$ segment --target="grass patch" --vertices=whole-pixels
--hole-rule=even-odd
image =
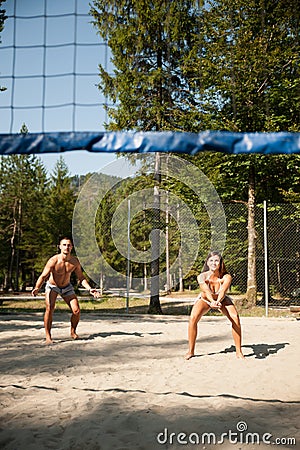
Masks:
[[[82,312],[89,313],[98,312],[96,313],[117,314],[148,314],[149,298],[130,298],[128,311],[126,305],[126,299],[120,297],[104,296],[100,299],[95,299],[87,297],[79,297],[79,301]],[[0,314],[33,313],[45,311],[45,304],[44,299],[24,298],[20,295],[3,300],[0,309]],[[161,307],[164,315],[189,315],[193,305],[193,301],[183,301],[188,297],[196,297],[191,293],[181,295],[177,293],[171,294],[172,299],[165,296],[161,296]],[[237,307],[241,317],[261,317],[265,316],[265,308],[261,306],[257,306],[252,308]],[[290,312],[289,308],[270,308],[268,312],[269,317],[295,317],[300,315]],[[56,312],[68,312],[70,311],[67,305],[60,297],[56,302]],[[206,314],[209,316],[222,316],[220,312],[211,310]]]

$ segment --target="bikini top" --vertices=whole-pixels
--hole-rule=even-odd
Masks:
[[[216,295],[219,294],[222,285],[224,281],[224,279],[220,279],[220,278],[217,279],[217,283],[219,283],[219,287],[217,291],[212,291],[210,284],[210,278],[212,274],[212,272],[208,271],[200,274],[199,279],[199,284],[204,283],[206,283],[208,286],[212,294]]]

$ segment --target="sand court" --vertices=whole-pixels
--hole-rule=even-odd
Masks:
[[[270,448],[271,443],[287,448],[300,448],[299,418],[300,412],[299,341],[299,321],[292,318],[242,318],[244,361],[236,359],[229,321],[223,316],[205,316],[200,323],[195,357],[188,361],[183,360],[187,347],[187,316],[119,316],[83,313],[78,329],[81,340],[73,341],[69,336],[69,317],[67,313],[55,313],[52,332],[54,344],[47,347],[44,342],[43,315],[38,314],[0,315],[1,373],[0,387],[1,401],[0,449],[9,450],[42,450],[46,449],[75,450],[178,449],[182,448],[259,449]]]

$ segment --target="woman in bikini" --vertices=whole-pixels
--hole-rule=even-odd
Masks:
[[[236,349],[236,357],[244,359],[241,347],[241,326],[239,316],[234,304],[228,295],[226,295],[230,287],[232,279],[231,275],[227,271],[222,257],[219,252],[213,251],[207,256],[202,273],[198,275],[197,279],[200,287],[200,293],[196,300],[191,312],[188,329],[189,349],[185,357],[186,360],[191,359],[194,355],[196,339],[197,335],[198,323],[202,316],[206,314],[211,309],[218,309],[231,321],[232,327],[232,333]]]

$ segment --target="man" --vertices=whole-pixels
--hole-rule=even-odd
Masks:
[[[44,324],[46,335],[46,344],[52,344],[51,330],[53,314],[55,307],[56,300],[58,293],[62,297],[72,311],[71,320],[71,337],[78,340],[78,336],[76,330],[80,317],[80,308],[78,300],[73,287],[70,281],[71,275],[74,272],[82,286],[86,288],[95,297],[101,296],[96,289],[92,289],[84,276],[79,262],[77,258],[71,254],[73,246],[72,241],[68,238],[62,238],[59,245],[60,253],[51,257],[46,264],[32,291],[32,295],[36,296],[45,281],[47,280],[45,291],[46,295],[45,297],[46,307],[44,317]]]

